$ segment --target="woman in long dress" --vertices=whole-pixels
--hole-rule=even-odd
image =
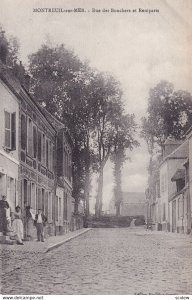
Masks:
[[[21,214],[21,209],[18,205],[15,209],[14,218],[12,225],[14,231],[17,235],[18,239],[17,240],[17,244],[19,244],[23,245],[22,238],[23,240],[23,224]]]
[[[25,219],[26,229],[26,233],[27,239],[32,240],[33,238],[34,225],[34,221],[31,207],[29,206],[27,206],[26,209],[26,215]]]

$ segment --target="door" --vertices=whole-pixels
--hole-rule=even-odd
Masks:
[[[172,232],[176,232],[176,200],[172,202]]]

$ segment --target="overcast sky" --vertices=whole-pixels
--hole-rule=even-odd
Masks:
[[[45,0],[0,0],[0,21],[8,34],[18,37],[20,44],[21,59],[26,63],[28,55],[37,50],[48,37],[54,45],[64,43],[68,48],[72,48],[81,59],[89,59],[91,66],[103,71],[111,72],[121,82],[124,93],[123,98],[127,112],[135,113],[138,122],[146,112],[149,89],[157,84],[160,80],[164,79],[173,83],[176,89],[185,89],[192,92],[192,64],[191,53],[192,35],[191,31],[192,25],[191,17],[192,7],[192,0],[186,0],[104,0]],[[130,153],[131,161],[127,161],[123,170],[123,191],[144,191],[147,183],[147,172],[148,156],[145,143],[141,141],[141,147]],[[105,209],[112,197],[113,179],[111,164],[109,162],[105,170],[104,190]],[[140,9],[159,9],[159,13],[91,13],[92,8],[103,9]],[[42,8],[44,7],[71,9],[80,7],[85,9],[87,13],[34,13],[32,8]],[[94,197],[90,207],[94,207]]]

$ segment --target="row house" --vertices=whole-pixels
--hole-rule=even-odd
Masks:
[[[171,139],[167,139],[164,145],[163,156],[162,160],[158,163],[157,169],[159,173],[159,184],[157,181],[157,186],[159,185],[158,191],[154,197],[153,201],[156,205],[155,206],[155,212],[152,216],[153,223],[155,223],[158,230],[163,230],[172,232],[185,233],[191,233],[191,204],[190,195],[192,191],[192,186],[191,188],[192,180],[190,170],[192,167],[192,135],[189,134],[185,141],[178,141]]]
[[[7,84],[6,79],[2,75],[4,71],[3,65],[0,64],[0,118],[1,122],[0,131],[0,200],[5,195],[9,200],[9,204],[12,210],[18,203],[18,184],[19,162],[19,100],[11,90]]]
[[[160,210],[161,218],[162,230],[165,230],[173,232],[183,232],[185,228],[183,228],[186,217],[187,202],[187,198],[188,188],[186,187],[185,172],[185,163],[188,158],[189,153],[188,148],[188,140],[179,145],[179,142],[175,141],[171,141],[167,140],[165,147],[165,151],[164,158],[160,166],[160,190],[161,212]],[[175,146],[175,150],[171,152],[173,146]],[[185,208],[183,207],[185,203]]]
[[[0,192],[1,196],[6,195],[12,211],[17,204],[21,207],[24,218],[25,236],[28,237],[28,230],[26,214],[26,207],[30,206],[32,210],[35,214],[40,207],[44,212],[48,219],[48,223],[46,227],[47,234],[51,235],[64,233],[72,228],[71,222],[74,205],[74,201],[72,197],[72,149],[73,143],[69,133],[65,126],[54,118],[44,109],[40,107],[33,99],[25,87],[19,80],[15,78],[2,62],[0,65],[0,99],[1,103],[0,110],[0,116],[3,121],[3,125],[0,130]],[[36,235],[35,228],[33,234]]]
[[[56,143],[57,141],[56,164],[57,168],[56,181],[56,195],[55,210],[55,214],[56,232],[61,234],[70,231],[68,230],[73,230],[72,217],[74,210],[74,200],[72,196],[72,153],[73,141],[71,136],[68,130],[64,124],[63,124],[49,113],[48,111],[44,110],[44,112],[47,117],[53,125],[57,132],[57,138]]]
[[[55,200],[54,202],[56,175],[56,167],[54,158],[56,153],[56,130],[46,117],[43,112],[32,99],[25,89],[21,88],[19,93],[21,98],[19,125],[20,127],[20,133],[19,137],[20,141],[20,159],[19,190],[20,198],[19,196],[20,205],[24,211],[27,206],[30,206],[35,212],[41,207],[48,219],[48,224],[47,229],[49,234],[54,234],[55,228],[54,229],[55,221]]]

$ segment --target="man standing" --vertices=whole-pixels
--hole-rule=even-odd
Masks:
[[[35,217],[35,222],[37,230],[37,240],[40,241],[44,242],[44,227],[47,221],[47,217],[43,214],[42,210],[39,207],[38,211],[38,215],[37,213]]]

